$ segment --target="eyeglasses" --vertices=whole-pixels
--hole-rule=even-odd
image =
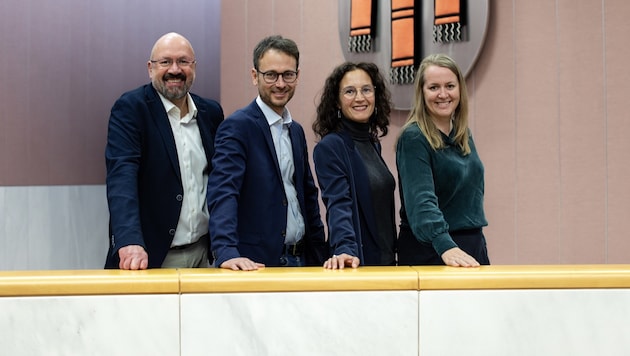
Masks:
[[[156,64],[163,68],[167,68],[171,67],[175,60],[168,58],[163,58],[165,59],[154,60],[150,60],[151,63]],[[197,62],[196,61],[196,60],[187,59],[183,58],[180,58],[175,61],[176,62],[178,67],[188,67]]]
[[[264,81],[268,84],[272,84],[276,82],[281,75],[284,82],[287,83],[292,83],[296,81],[298,75],[298,71],[286,71],[282,73],[274,72],[276,71],[271,71],[263,72],[257,69],[258,73],[262,74]]]
[[[375,95],[375,90],[374,86],[365,86],[359,89],[354,87],[348,87],[341,89],[341,93],[345,98],[350,99],[354,99],[359,91],[360,91],[363,97],[365,98],[369,98]]]

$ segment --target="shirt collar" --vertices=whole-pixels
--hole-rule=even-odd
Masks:
[[[189,121],[197,116],[198,111],[194,102],[192,99],[191,95],[188,93],[186,94],[188,106],[188,115],[181,120],[185,120]],[[169,100],[160,93],[158,91],[158,94],[165,109],[168,114],[172,109],[176,108],[175,104]]]
[[[272,126],[280,121],[282,124],[286,124],[290,126],[293,120],[289,111],[286,107],[284,108],[283,115],[279,115],[264,102],[260,96],[256,97],[256,102],[261,109],[269,125]]]

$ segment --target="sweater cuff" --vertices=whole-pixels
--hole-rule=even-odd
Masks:
[[[432,245],[440,258],[444,252],[452,248],[458,247],[451,237],[448,233],[444,233],[435,237],[432,242]]]

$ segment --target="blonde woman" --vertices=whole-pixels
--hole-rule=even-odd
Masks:
[[[415,85],[415,101],[406,123],[402,129],[396,145],[396,155],[402,207],[401,212],[401,225],[398,243],[398,257],[400,265],[445,265],[459,267],[473,267],[490,263],[482,228],[487,225],[483,207],[484,187],[484,169],[475,147],[468,125],[468,100],[465,79],[456,63],[448,55],[434,54],[425,57],[418,68]]]

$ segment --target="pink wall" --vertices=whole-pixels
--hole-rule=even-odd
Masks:
[[[630,27],[624,16],[630,13],[630,2],[619,0],[600,1],[546,0],[490,1],[490,25],[484,48],[468,79],[471,102],[471,125],[486,171],[486,212],[490,224],[486,230],[491,260],[496,264],[630,263],[630,242],[622,228],[630,212],[630,169],[626,158],[630,143],[625,139],[630,132],[630,123],[624,103],[630,70],[626,63],[630,50],[627,43]],[[230,0],[222,2],[221,47],[221,102],[227,115],[250,102],[257,95],[249,76],[253,46],[264,36],[277,33],[296,40],[301,50],[301,75],[296,95],[289,105],[292,115],[302,123],[314,144],[310,126],[314,117],[318,93],[331,69],[344,60],[338,30],[338,5],[336,1],[308,0]],[[384,141],[384,153],[390,168],[395,171],[393,142],[407,112],[395,112],[392,117],[392,131]]]

